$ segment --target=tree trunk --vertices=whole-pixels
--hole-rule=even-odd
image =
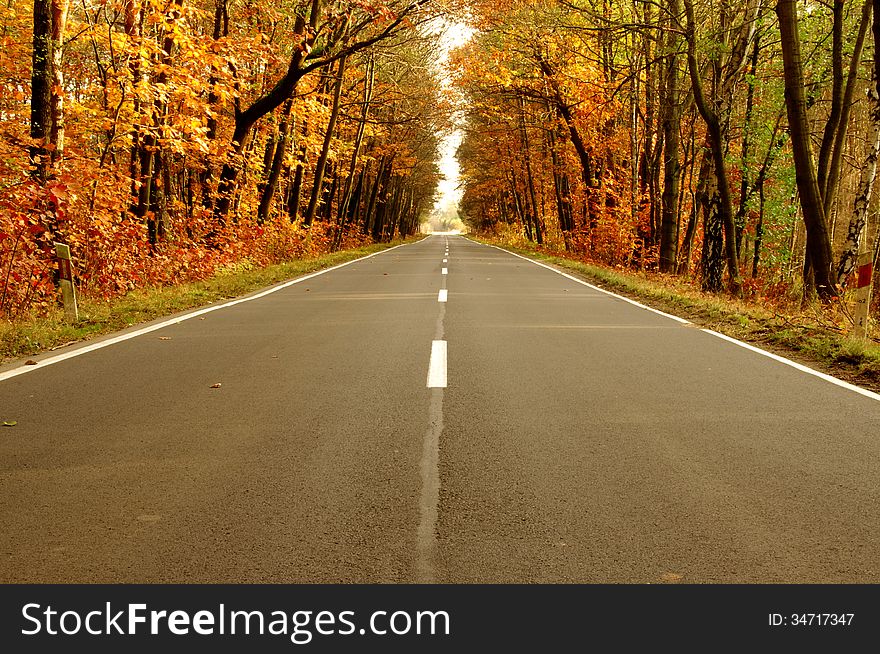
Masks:
[[[870,148],[861,170],[860,177],[853,207],[853,213],[848,226],[847,237],[836,270],[836,279],[838,284],[843,285],[854,269],[858,255],[860,246],[867,222],[868,212],[871,202],[873,187],[876,178],[878,155],[880,155],[880,97],[878,97],[876,87],[872,84],[871,93],[871,108],[870,112],[871,128],[869,140]],[[874,71],[877,76],[879,71]]]
[[[647,192],[648,212],[648,229],[640,228],[641,246],[639,250],[640,258],[643,262],[646,248],[651,247],[655,244],[659,233],[658,219],[660,215],[658,197],[659,170],[657,168],[659,158],[657,151],[660,147],[658,135],[657,97],[659,93],[660,79],[654,46],[656,38],[651,30],[644,30],[642,46],[645,58],[644,67],[644,139],[641,182],[643,193]],[[653,24],[658,20],[654,16],[654,8],[652,2],[644,3],[644,19],[646,24]]]
[[[69,4],[68,0],[52,0],[52,70],[53,78],[51,98],[51,128],[50,141],[54,147],[51,152],[51,159],[53,166],[58,167],[63,160],[65,141],[64,99],[64,80],[62,62],[65,30]]]
[[[531,227],[531,222],[526,215],[526,210],[523,204],[518,188],[514,170],[511,166],[511,174],[509,180],[514,201],[514,207],[522,227],[524,234],[529,241],[533,241],[533,237]]]
[[[525,114],[524,101],[521,97],[519,101],[520,115],[520,126],[523,145],[524,161],[530,200],[531,202],[535,236],[538,244],[543,244],[543,235],[540,223],[540,218],[538,214],[538,209],[531,163],[530,146],[525,119]]]
[[[34,0],[33,15],[32,90],[31,99],[30,136],[35,142],[30,148],[30,157],[34,178],[43,184],[49,178],[51,141],[53,64],[53,25],[52,0]]]
[[[570,189],[567,175],[559,159],[557,151],[557,142],[554,128],[546,130],[553,171],[554,188],[559,226],[562,232],[566,251],[571,251],[571,233],[573,225]],[[505,214],[503,203],[499,202],[499,206]]]
[[[829,162],[836,131],[839,126],[843,101],[843,29],[845,0],[832,0],[832,51],[831,55],[832,73],[832,89],[829,116],[824,129],[818,157],[817,180],[820,196],[825,197]]]
[[[207,116],[206,127],[206,139],[209,143],[215,141],[218,132],[217,109],[221,98],[214,88],[217,83],[215,69],[212,65],[212,73],[209,79],[208,105],[210,109]],[[228,35],[229,18],[227,4],[227,0],[216,0],[212,37],[214,41],[219,41],[221,37]],[[210,157],[206,154],[204,161],[204,170],[200,176],[203,207],[210,209],[213,205],[213,197],[211,193],[211,186],[213,175]]]
[[[762,178],[758,183],[759,203],[759,208],[758,221],[756,225],[756,229],[752,262],[752,271],[751,275],[753,279],[757,278],[760,258],[760,254],[763,240],[764,228],[763,224],[764,220],[765,201],[764,182]]]
[[[699,219],[700,211],[703,207],[706,198],[707,188],[711,174],[711,161],[708,153],[704,149],[701,159],[696,188],[693,192],[692,204],[679,259],[678,274],[687,273],[690,267],[691,259],[691,253]],[[704,237],[704,246],[706,239]]]
[[[804,87],[804,79],[798,25],[796,0],[778,0],[776,10],[780,27],[783,58],[785,94],[793,151],[797,185],[807,238],[807,256],[811,262],[817,291],[822,301],[827,301],[836,295],[836,287],[831,275],[832,253],[829,234],[810,143],[810,136]]]
[[[141,135],[142,125],[134,124],[131,130],[131,139],[129,169],[129,175],[131,179],[131,198],[130,213],[137,215],[139,203],[140,174],[141,166]],[[124,7],[124,30],[128,41],[128,45],[133,48],[137,46],[136,42],[140,35],[143,13],[138,8],[135,0],[126,0]],[[133,89],[137,90],[140,85],[142,78],[141,61],[139,55],[130,57],[129,68],[131,73]],[[138,122],[140,119],[141,105],[139,94],[135,91],[133,99],[133,114]]]
[[[820,182],[820,190],[823,194],[823,207],[827,218],[831,215],[833,204],[836,197],[840,176],[840,166],[849,125],[854,91],[861,63],[862,54],[868,25],[871,18],[871,6],[872,0],[865,0],[862,10],[857,37],[854,45],[845,87],[842,94],[839,113],[839,118],[834,133],[833,146],[830,153],[830,160],[827,165],[828,169],[824,185]]]
[[[298,217],[305,163],[304,161],[305,153],[303,147],[298,158],[297,163],[295,167],[294,178],[287,202],[287,210],[289,217],[291,223],[295,223]]]
[[[738,259],[742,259],[742,239],[745,226],[750,194],[751,138],[753,110],[754,106],[755,76],[758,60],[760,39],[756,37],[753,43],[750,60],[750,78],[748,83],[740,159],[741,165],[741,179],[739,207],[736,213],[734,221],[736,230],[736,250]]]
[[[365,206],[364,225],[364,233],[371,234],[375,232],[375,210],[382,177],[388,157],[384,154],[379,160],[377,169],[369,195]]]
[[[341,94],[344,76],[346,57],[343,56],[339,61],[339,65],[337,69],[337,77],[329,120],[326,130],[321,152],[316,165],[312,192],[308,208],[303,223],[307,226],[311,225],[315,217],[322,191],[325,171],[330,148],[339,112]]]
[[[377,175],[375,187],[375,196],[372,203],[373,213],[371,236],[374,242],[380,242],[382,237],[386,215],[388,189],[393,163],[392,157],[386,157],[384,166],[381,167]]]
[[[287,150],[287,138],[290,126],[290,117],[292,109],[292,99],[288,99],[284,106],[272,160],[269,170],[269,174],[264,184],[258,209],[258,222],[262,223],[268,218],[271,205],[277,187]]]
[[[661,272],[675,272],[678,249],[678,203],[680,174],[679,151],[680,107],[678,76],[678,62],[676,54],[678,47],[678,37],[670,31],[667,37],[667,52],[665,92],[663,96],[662,121],[664,149],[663,156],[663,188],[661,202],[659,267]],[[681,15],[681,0],[667,0],[667,8],[673,18]]]
[[[361,109],[361,117],[357,128],[353,150],[348,172],[343,189],[342,198],[338,210],[337,222],[338,226],[333,243],[333,250],[339,249],[345,226],[348,221],[347,215],[352,198],[352,189],[362,144],[372,96],[375,77],[375,63],[372,55],[369,60],[364,83],[364,94]]]
[[[715,236],[714,216],[716,212],[723,230],[729,279],[729,287],[732,294],[738,297],[742,292],[742,281],[739,271],[736,250],[732,205],[725,159],[725,141],[719,114],[726,109],[719,111],[710,107],[704,94],[695,52],[696,45],[695,24],[692,1],[685,0],[687,52],[688,66],[696,106],[707,127],[707,139],[717,185],[717,201],[713,199],[709,202],[710,211],[707,215],[707,225],[710,235]],[[713,286],[714,273],[708,279]]]
[[[163,159],[159,151],[160,145],[155,135],[160,133],[167,116],[167,107],[163,99],[157,96],[151,107],[153,131],[143,134],[140,139],[140,165],[139,173],[140,185],[135,215],[146,221],[148,240],[151,246],[157,246],[160,230],[159,224],[164,222],[163,210],[165,205],[160,200],[159,195],[162,191]],[[172,64],[172,51],[175,45],[173,24],[165,27],[161,45],[161,53],[156,63],[161,63],[161,68],[154,81],[155,85],[160,88],[166,84],[169,70]],[[168,9],[167,20],[172,24],[180,18],[183,0],[174,0]]]

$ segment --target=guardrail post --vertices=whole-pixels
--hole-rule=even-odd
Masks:
[[[859,255],[857,262],[856,303],[854,318],[854,332],[857,337],[866,339],[868,334],[869,310],[872,286],[873,270],[873,261],[871,252],[864,252]]]
[[[72,269],[70,249],[68,245],[56,242],[54,244],[59,266],[59,285],[61,290],[64,309],[65,317],[69,322],[78,322],[78,309]]]

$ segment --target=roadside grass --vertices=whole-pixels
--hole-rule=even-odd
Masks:
[[[421,238],[415,237],[411,239],[369,245],[354,249],[331,253],[310,259],[296,260],[266,267],[252,267],[246,261],[228,266],[218,274],[205,280],[168,286],[136,289],[119,298],[104,300],[85,297],[79,299],[80,322],[73,324],[65,323],[61,307],[53,308],[48,315],[13,321],[0,321],[0,360],[4,362],[28,356],[183,311],[234,298],[282,282]]]
[[[743,300],[704,293],[676,276],[656,273],[645,274],[618,270],[555,255],[533,248],[516,247],[469,235],[474,240],[503,248],[564,269],[595,285],[684,318],[698,325],[759,346],[864,387],[880,392],[880,346],[876,324],[872,333],[873,338],[866,341],[849,336],[851,320],[843,304],[825,310],[815,306],[799,310],[794,307],[773,307],[759,299]]]

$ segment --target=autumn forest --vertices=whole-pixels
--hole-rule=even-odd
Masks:
[[[458,215],[474,234],[497,242],[543,249],[625,270],[648,271],[681,279],[708,293],[830,308],[853,288],[859,256],[880,256],[880,223],[874,187],[880,143],[880,18],[872,0],[742,0],[545,0],[541,1],[353,0],[3,0],[0,9],[0,315],[9,320],[42,313],[57,302],[53,241],[70,244],[78,288],[87,296],[112,299],[134,288],[202,279],[230,267],[265,265],[418,234],[436,207],[442,145],[454,134],[460,168]],[[464,44],[449,50],[448,32],[468,33]]]

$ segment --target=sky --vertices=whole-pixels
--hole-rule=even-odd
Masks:
[[[443,138],[440,145],[440,159],[437,164],[443,177],[438,185],[437,198],[431,217],[432,228],[439,229],[439,218],[447,214],[458,205],[461,195],[461,191],[458,187],[459,183],[459,166],[455,154],[462,138],[462,132],[459,128]],[[463,44],[471,37],[473,30],[462,23],[454,22],[445,22],[445,30],[441,36],[441,44],[440,53],[435,65],[441,76],[444,86],[448,87],[451,83],[448,69],[449,51]]]

